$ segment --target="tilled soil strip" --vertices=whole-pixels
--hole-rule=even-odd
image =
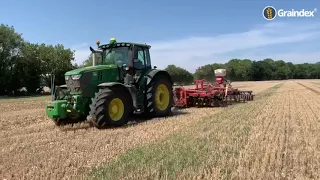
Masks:
[[[253,132],[244,151],[241,152],[241,157],[239,163],[237,178],[240,179],[320,179],[319,171],[320,165],[319,159],[320,153],[317,143],[320,139],[317,133],[320,127],[318,122],[320,109],[319,104],[320,100],[313,101],[314,91],[304,86],[301,88],[300,83],[288,82],[282,87],[277,95],[273,99],[273,105],[268,108],[265,113],[263,112],[257,117]]]
[[[316,94],[320,94],[320,91],[319,91],[304,84],[298,82],[297,84],[301,85],[302,86],[311,91],[315,92]]]

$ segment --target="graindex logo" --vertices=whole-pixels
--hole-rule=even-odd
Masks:
[[[268,6],[264,8],[262,12],[263,17],[267,20],[272,20],[276,17],[277,13],[276,9],[275,8],[271,6]]]
[[[277,10],[273,7],[272,6],[268,6],[264,8],[262,12],[263,17],[267,20],[271,20],[275,19],[275,17],[310,17],[314,17],[316,12],[317,12],[317,8],[315,8],[312,10],[308,10],[304,9],[298,10],[293,9],[289,10],[281,9]]]

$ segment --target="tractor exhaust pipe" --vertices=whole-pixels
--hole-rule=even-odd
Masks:
[[[93,57],[92,66],[96,66],[96,54],[94,53],[93,52],[92,57]]]
[[[55,99],[55,92],[56,88],[55,87],[55,82],[54,84],[55,80],[55,74],[52,73],[51,76],[51,100],[54,101]]]
[[[98,56],[97,55],[99,52],[101,55],[102,51],[101,50],[97,50],[93,49],[90,45],[90,50],[92,53],[92,58],[93,58],[92,62],[92,66],[96,66],[96,62],[98,62],[96,60]]]

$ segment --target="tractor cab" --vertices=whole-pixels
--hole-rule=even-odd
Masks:
[[[93,54],[93,66],[100,65],[117,65],[120,75],[120,80],[122,83],[125,79],[121,79],[128,75],[133,77],[134,79],[138,78],[142,71],[146,71],[151,69],[151,63],[149,50],[151,47],[150,45],[134,43],[126,42],[117,42],[115,38],[111,38],[109,44],[100,45],[100,41],[97,41],[97,45],[98,49],[94,50],[91,46],[90,49]]]

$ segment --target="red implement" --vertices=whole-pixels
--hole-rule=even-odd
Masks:
[[[229,84],[225,84],[223,77],[216,77],[216,84],[205,84],[203,80],[195,80],[195,88],[190,88],[178,87],[174,88],[174,101],[176,107],[195,107],[193,106],[202,107],[208,107],[225,106],[234,102],[244,102],[253,100],[254,95],[252,95],[252,91],[239,91],[238,89],[234,88]]]

